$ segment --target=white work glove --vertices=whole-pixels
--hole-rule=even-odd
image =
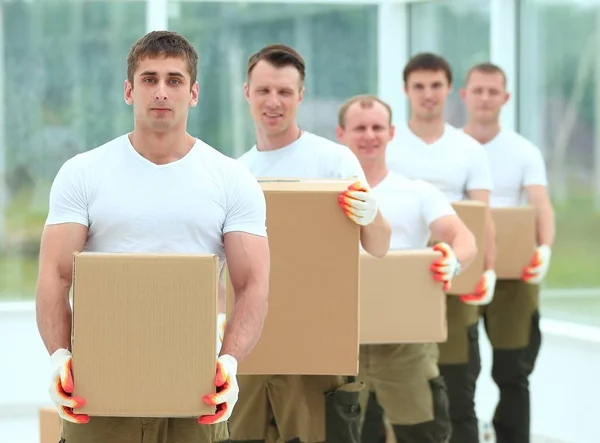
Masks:
[[[490,303],[494,296],[495,286],[497,277],[494,270],[486,270],[483,274],[476,287],[474,293],[470,294],[461,295],[460,298],[464,303],[472,305],[486,305]]]
[[[536,250],[529,266],[525,267],[522,274],[522,280],[531,284],[540,284],[547,274],[551,259],[551,248],[546,245],[540,245]]]
[[[224,313],[219,313],[217,317],[217,334],[216,341],[217,343],[216,348],[216,352],[218,356],[220,353],[224,336],[225,327],[226,321],[226,314]]]
[[[232,356],[226,354],[221,356],[217,360],[217,367],[215,381],[216,389],[217,393],[205,395],[203,399],[205,403],[216,406],[216,412],[212,415],[203,415],[198,418],[198,423],[203,424],[213,424],[227,421],[230,417],[234,407],[237,402],[239,393],[239,388],[236,377],[238,364],[236,359]]]
[[[447,243],[441,242],[433,245],[433,250],[438,251],[442,253],[442,257],[435,259],[431,266],[431,269],[435,280],[443,283],[443,289],[445,292],[449,290],[451,286],[452,279],[456,276],[460,274],[461,266],[451,247]]]
[[[341,193],[338,198],[338,201],[345,214],[353,221],[359,225],[364,226],[369,225],[376,217],[378,210],[377,202],[368,185],[364,185],[357,181],[353,184],[349,186],[347,190]]]
[[[89,416],[84,414],[77,414],[73,412],[74,408],[82,407],[85,403],[84,399],[71,396],[74,388],[74,383],[72,373],[72,357],[71,352],[66,349],[58,349],[50,357],[52,372],[49,390],[49,394],[51,399],[57,408],[59,416],[65,420],[74,423],[81,424],[89,422]]]

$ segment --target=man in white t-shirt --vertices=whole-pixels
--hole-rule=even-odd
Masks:
[[[238,398],[237,366],[250,352],[260,336],[267,309],[268,284],[270,260],[266,228],[266,208],[264,195],[257,181],[243,166],[186,132],[188,112],[198,101],[197,65],[198,54],[191,44],[177,33],[158,31],[143,36],[132,47],[127,60],[127,79],[124,86],[124,100],[133,107],[134,131],[67,160],[57,174],[50,191],[49,211],[42,236],[37,297],[37,321],[42,339],[51,357],[52,372],[50,394],[62,419],[62,441],[70,443],[130,443],[142,439],[149,443],[213,443],[230,441],[226,422]],[[72,272],[72,255],[76,251],[131,253],[164,253],[217,254],[221,265],[227,260],[232,283],[238,295],[235,314],[230,318],[216,365],[216,394],[206,396],[203,401],[216,406],[216,414],[197,418],[89,417],[76,411],[86,400],[72,397],[73,379],[71,372],[71,311],[69,300]]]
[[[473,67],[467,75],[465,88],[460,92],[466,106],[468,118],[464,131],[482,143],[488,155],[494,186],[490,201],[492,207],[514,207],[527,203],[535,208],[538,246],[529,268],[525,269],[521,280],[497,280],[494,300],[482,309],[486,330],[493,348],[493,363],[492,376],[500,391],[500,397],[493,420],[497,443],[528,443],[530,439],[530,406],[528,380],[533,370],[541,344],[541,333],[539,327],[539,286],[548,271],[555,232],[553,208],[548,194],[546,172],[544,160],[538,148],[516,132],[501,127],[499,122],[501,110],[510,97],[506,89],[506,76],[501,68],[488,62]]]
[[[388,168],[413,179],[421,179],[435,185],[452,202],[466,199],[477,200],[488,203],[492,182],[486,155],[482,146],[472,138],[445,122],[444,115],[445,104],[452,87],[452,71],[446,60],[436,54],[422,53],[411,58],[404,69],[404,85],[411,109],[409,121],[397,127],[394,140],[387,152]],[[480,370],[480,361],[478,345],[478,305],[487,303],[492,299],[495,280],[494,263],[495,253],[494,230],[490,212],[486,210],[485,270],[473,293],[447,297],[448,340],[440,345],[439,367],[447,385],[453,429],[451,443],[478,443],[478,425],[474,402],[476,380]]]
[[[361,243],[365,250],[378,257],[384,256],[389,248],[391,228],[378,209],[374,194],[370,191],[360,164],[357,159],[346,147],[300,129],[296,121],[296,110],[303,97],[305,69],[303,58],[293,49],[284,45],[269,45],[251,56],[248,62],[245,93],[256,128],[256,145],[240,157],[239,161],[258,177],[325,178],[341,178],[356,177],[364,190],[360,192],[346,191],[340,197],[340,206],[349,217],[361,226]],[[241,392],[238,404],[231,418],[230,425],[232,442],[254,442],[266,440],[270,426],[275,427],[280,440],[284,442],[358,443],[359,427],[358,393],[363,386],[346,377],[334,376],[268,375],[268,376],[239,376]]]
[[[412,180],[388,170],[386,163],[386,147],[394,135],[395,128],[392,124],[392,111],[388,104],[373,96],[363,95],[351,98],[340,108],[337,132],[338,137],[359,159],[370,187],[377,197],[379,207],[392,227],[391,250],[414,249],[423,249],[427,247],[430,235],[442,242],[435,245],[434,249],[442,251],[445,255],[442,269],[437,267],[438,258],[432,264],[433,272],[432,277],[450,285],[453,277],[462,269],[466,269],[477,255],[477,248],[474,236],[456,214],[449,201],[439,189],[423,180]],[[366,405],[369,397],[377,399],[391,425],[397,443],[446,443],[450,437],[451,428],[446,388],[437,366],[437,347],[435,343],[360,345],[359,380],[364,381],[368,389],[362,395],[362,404]],[[368,429],[363,429],[362,441],[366,443],[377,440],[379,432],[373,436]]]

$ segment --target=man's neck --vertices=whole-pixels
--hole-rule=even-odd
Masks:
[[[131,143],[135,150],[142,156],[151,162],[159,165],[166,164],[176,161],[184,157],[192,148],[196,139],[184,131],[180,131],[164,133],[150,132],[145,132],[135,129],[128,136]]]
[[[279,149],[289,145],[300,138],[302,132],[296,122],[283,132],[278,134],[270,135],[264,132],[257,126],[256,129],[256,146],[258,151],[270,151]]]
[[[442,115],[437,118],[429,120],[424,120],[413,117],[408,121],[408,126],[415,135],[428,144],[433,143],[443,136],[445,128],[445,122]]]
[[[369,162],[361,163],[361,165],[370,188],[373,188],[383,181],[388,174],[388,170],[384,160],[383,162]]]
[[[464,126],[463,131],[472,137],[480,143],[485,144],[489,142],[495,138],[499,133],[501,129],[499,122],[495,121],[490,123],[484,123],[473,121],[468,121],[466,125]]]

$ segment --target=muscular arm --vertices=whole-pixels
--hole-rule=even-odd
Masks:
[[[270,265],[270,252],[267,238],[242,232],[231,232],[224,235],[225,254],[230,278],[235,296],[234,308],[227,320],[221,355],[228,354],[233,356],[239,362],[243,361],[249,354],[256,344],[261,334],[268,307],[268,300]]]
[[[546,187],[539,185],[532,185],[526,187],[528,203],[534,207],[536,219],[537,243],[539,245],[547,245],[551,247],[553,245],[555,234],[555,228],[554,211]]]
[[[470,200],[477,200],[486,203],[487,207],[485,213],[485,239],[484,244],[485,252],[484,265],[486,270],[493,270],[495,266],[496,251],[495,228],[489,205],[489,198],[490,192],[486,190],[467,190],[467,195]]]
[[[386,255],[390,247],[391,231],[391,227],[387,220],[383,217],[382,212],[378,210],[376,218],[369,225],[361,227],[360,234],[361,243],[366,252],[376,257],[381,258]]]
[[[39,270],[36,295],[36,318],[39,331],[44,344],[49,354],[53,354],[56,350],[62,348],[70,350],[71,346],[71,331],[72,313],[69,301],[69,293],[72,281],[73,259],[73,253],[82,250],[86,242],[88,227],[77,223],[65,223],[45,227],[41,240],[39,262]]]
[[[478,251],[474,235],[457,215],[447,215],[437,219],[430,224],[430,230],[433,238],[446,243],[451,247],[461,265],[463,271],[469,267],[475,258]]]

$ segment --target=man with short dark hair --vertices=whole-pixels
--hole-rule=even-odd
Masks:
[[[358,191],[349,188],[338,198],[341,208],[351,220],[360,225],[360,239],[364,250],[381,258],[389,249],[391,231],[389,225],[378,209],[376,198],[369,188],[359,161],[346,147],[301,129],[296,120],[296,111],[303,98],[305,70],[303,59],[294,49],[284,45],[269,45],[251,56],[248,61],[247,78],[244,89],[256,130],[256,144],[238,159],[257,177],[283,177],[313,179],[344,179],[355,177]],[[271,425],[276,428],[279,439],[284,442],[337,443],[359,443],[359,413],[358,393],[362,388],[361,384],[355,383],[348,377],[328,375],[319,376],[297,375],[268,375],[264,376],[239,376],[241,397],[229,423],[233,442],[264,443]]]
[[[506,75],[500,67],[491,63],[483,63],[474,66],[469,70],[461,96],[467,109],[467,123],[463,130],[482,144],[487,152],[494,185],[489,204],[493,207],[519,206],[526,202],[534,207],[537,232],[537,249],[529,267],[524,270],[521,279],[496,281],[494,300],[489,305],[481,307],[487,334],[493,348],[492,376],[499,389],[499,400],[493,420],[497,443],[530,443],[530,410],[529,377],[533,371],[541,344],[541,333],[539,325],[539,285],[545,277],[551,260],[551,250],[555,236],[554,213],[547,189],[547,180],[544,160],[538,148],[519,134],[500,125],[500,116],[502,108],[511,97],[506,88]]]
[[[143,36],[132,47],[127,60],[127,79],[124,86],[124,100],[133,107],[134,131],[67,160],[57,174],[50,191],[49,211],[41,241],[39,274],[36,303],[38,328],[50,356],[52,372],[49,392],[62,420],[62,443],[130,443],[143,441],[149,443],[215,443],[228,441],[227,420],[238,399],[237,366],[251,351],[260,336],[267,309],[270,257],[266,231],[266,208],[264,195],[255,178],[243,166],[186,132],[189,108],[196,105],[198,98],[197,68],[198,54],[186,39],[174,32],[156,31]],[[83,250],[95,252],[217,254],[221,266],[227,260],[230,277],[237,296],[235,313],[229,320],[216,364],[216,393],[206,394],[204,402],[216,406],[216,414],[194,418],[89,417],[76,411],[86,400],[72,397],[73,377],[71,370],[71,311],[69,293],[72,281],[73,252]]]

